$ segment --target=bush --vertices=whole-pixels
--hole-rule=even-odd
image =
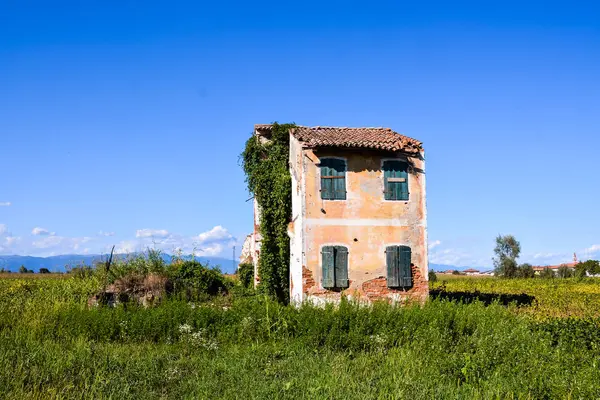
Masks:
[[[249,263],[243,263],[239,265],[237,272],[238,278],[242,286],[246,288],[253,288],[254,272],[254,268],[253,264]]]
[[[428,278],[430,282],[436,282],[437,280],[437,276],[435,272],[436,271],[430,270],[428,274]]]
[[[525,263],[519,266],[517,272],[517,277],[524,278],[534,278],[535,274],[535,272],[530,264]]]
[[[208,295],[226,294],[230,285],[219,269],[212,268],[195,261],[184,261],[178,264],[177,268],[173,274],[174,287],[175,291],[185,295],[187,300],[196,299]]]
[[[94,270],[92,267],[84,265],[80,265],[82,266],[78,266],[71,268],[68,272],[71,274],[75,277],[81,279],[89,278],[93,276],[94,274]]]
[[[46,268],[40,268],[39,271],[40,274],[46,274],[51,272]]]
[[[551,279],[555,277],[554,271],[552,269],[548,268],[544,268],[540,273],[540,278],[549,279]]]
[[[569,278],[573,276],[574,272],[568,267],[563,265],[558,268],[557,274],[559,278]]]

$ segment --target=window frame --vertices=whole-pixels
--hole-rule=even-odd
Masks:
[[[409,170],[411,165],[407,157],[397,157],[395,158],[382,158],[380,164],[381,178],[383,188],[382,192],[383,196],[383,200],[387,202],[410,202],[411,198],[410,183],[410,174]],[[407,165],[406,172],[406,177],[407,199],[386,199],[387,183],[384,166],[386,162],[391,162],[389,161],[403,163]]]
[[[348,196],[347,181],[348,165],[347,158],[343,157],[331,156],[324,156],[319,158],[318,166],[319,176],[318,180],[319,184],[319,195],[321,200],[330,201],[346,201]],[[333,187],[333,182],[337,179],[343,179],[344,184],[344,198],[335,198],[335,192],[336,191],[332,190],[333,198],[323,198],[323,179],[330,179]],[[322,168],[324,167],[323,163],[327,160],[339,160],[343,162],[344,166],[344,171],[343,178],[333,178],[329,176],[325,178],[322,175]]]

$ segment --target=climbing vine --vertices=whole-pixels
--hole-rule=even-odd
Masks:
[[[248,140],[241,156],[249,192],[254,195],[260,209],[260,233],[262,238],[258,268],[258,272],[260,279],[260,289],[284,302],[289,301],[289,280],[290,242],[287,232],[287,226],[291,216],[291,178],[288,167],[289,151],[289,131],[295,124],[283,124],[273,123],[269,140],[263,143],[254,135]]]

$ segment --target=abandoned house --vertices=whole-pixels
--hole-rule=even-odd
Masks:
[[[427,277],[428,273],[424,151],[421,142],[384,128],[308,127],[298,126],[290,130],[289,163],[292,182],[292,219],[288,227],[290,239],[290,294],[292,302],[323,300],[336,301],[344,294],[353,299],[369,301],[381,299],[396,302],[411,300],[424,301],[428,293]],[[256,276],[260,247],[260,209],[255,201],[254,208],[254,233],[248,236],[245,246],[247,260],[254,264]],[[260,124],[255,126],[254,134],[261,140],[269,140],[271,125]]]

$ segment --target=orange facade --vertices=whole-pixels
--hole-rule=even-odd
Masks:
[[[335,148],[308,149],[292,136],[290,148],[290,166],[293,184],[293,220],[289,228],[292,250],[291,271],[292,301],[319,300],[337,300],[344,294],[356,299],[370,301],[378,299],[403,302],[409,300],[423,301],[427,296],[427,240],[424,161],[422,153],[409,155],[398,152],[391,152],[368,149],[353,149]],[[329,290],[322,287],[323,277],[322,252],[323,246],[345,246],[348,250],[347,266],[349,286],[342,290]],[[408,288],[389,288],[386,283],[386,247],[393,245],[409,246],[412,251],[412,286]],[[323,200],[321,194],[321,159],[332,157],[343,160],[346,166],[345,181],[346,198],[342,200]],[[397,158],[409,164],[408,180],[409,200],[385,200],[384,191],[383,161]]]

